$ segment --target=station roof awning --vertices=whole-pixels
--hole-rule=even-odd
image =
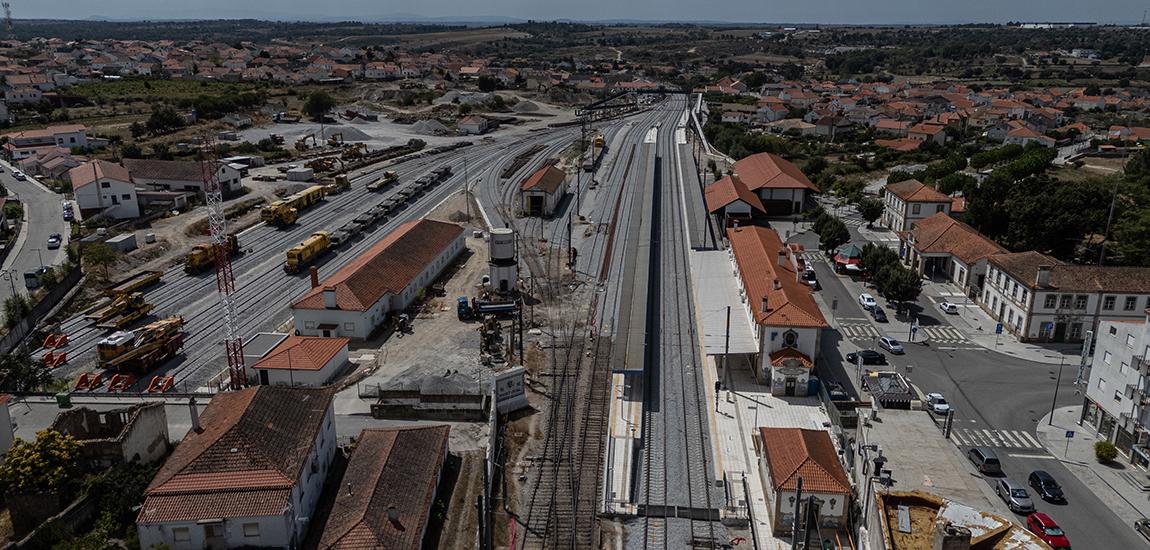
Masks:
[[[736,277],[734,266],[726,250],[692,251],[691,264],[693,283],[697,298],[698,317],[702,322],[704,353],[708,355],[741,354],[759,353],[759,346],[755,336],[755,327],[739,291],[739,282]],[[730,307],[730,326],[728,343],[727,314]]]

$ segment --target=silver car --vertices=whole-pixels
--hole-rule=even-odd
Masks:
[[[995,484],[995,492],[1007,505],[1010,510],[1016,513],[1030,513],[1034,511],[1034,504],[1026,488],[1021,484],[1009,478],[999,478]]]

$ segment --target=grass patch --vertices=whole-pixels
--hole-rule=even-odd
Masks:
[[[163,101],[169,102],[181,99],[193,99],[201,95],[229,95],[258,90],[257,86],[250,84],[207,81],[136,79],[126,79],[114,81],[105,81],[80,84],[69,88],[69,93],[96,99],[114,100]]]

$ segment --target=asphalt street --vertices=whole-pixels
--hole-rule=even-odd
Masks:
[[[23,237],[15,243],[15,248],[3,264],[3,272],[0,276],[0,301],[12,295],[14,290],[19,293],[26,294],[23,274],[33,271],[42,266],[53,266],[62,264],[67,258],[65,248],[69,233],[67,224],[62,217],[62,196],[39,186],[29,180],[19,181],[12,176],[10,165],[4,164],[0,181],[8,191],[8,199],[18,198],[23,206],[25,220]],[[66,242],[58,249],[52,250],[47,247],[47,238],[54,233],[60,234]]]

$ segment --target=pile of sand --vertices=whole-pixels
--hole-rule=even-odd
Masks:
[[[368,134],[354,127],[342,126],[324,126],[322,139],[330,139],[334,134],[342,133],[344,141],[368,141],[372,139]]]
[[[425,135],[441,135],[451,132],[448,128],[437,120],[433,119],[429,119],[419,121],[412,125],[411,131],[418,134]]]
[[[517,113],[537,112],[541,109],[537,104],[531,101],[525,100],[519,102],[512,107],[512,110]]]

